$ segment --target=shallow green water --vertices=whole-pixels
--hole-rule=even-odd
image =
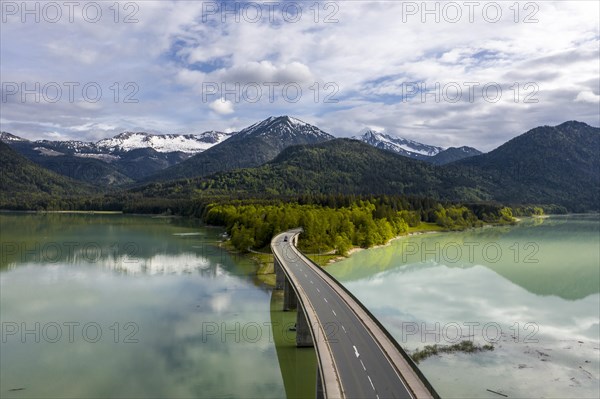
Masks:
[[[288,328],[294,321],[294,313],[280,312],[281,300],[255,278],[256,265],[215,246],[221,232],[181,220],[115,215],[64,215],[0,214],[0,320],[3,324],[0,357],[0,396],[9,398],[56,397],[88,398],[97,397],[303,397],[314,393],[315,367],[314,351],[294,348],[294,337]],[[449,354],[425,360],[419,365],[443,397],[499,397],[487,388],[514,397],[597,397],[599,378],[600,249],[599,219],[590,216],[527,220],[517,226],[415,236],[397,240],[387,247],[364,251],[327,268],[367,305],[405,348],[412,350],[427,344],[448,344],[461,339],[473,339],[479,343],[494,342],[495,351],[476,354]]]
[[[528,219],[513,227],[493,227],[460,232],[428,234],[402,238],[385,247],[359,252],[350,258],[329,267],[328,271],[336,277],[374,313],[405,348],[411,350],[434,344],[447,345],[470,338],[479,344],[494,343],[494,351],[475,354],[447,354],[420,362],[420,367],[443,397],[500,397],[487,389],[515,397],[599,397],[600,328],[600,233],[598,216],[565,216],[539,220]]]
[[[274,341],[283,327],[273,327],[271,311],[271,290],[261,285],[254,277],[256,266],[246,259],[233,256],[213,245],[219,240],[220,230],[203,228],[194,223],[177,220],[115,215],[64,215],[0,214],[1,241],[0,272],[0,316],[2,324],[0,367],[0,397],[30,398],[39,397],[83,398],[114,397],[160,397],[181,398],[256,397],[277,398],[287,395]],[[285,347],[288,354],[294,349]]]

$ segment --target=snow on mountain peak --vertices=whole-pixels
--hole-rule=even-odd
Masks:
[[[25,139],[7,132],[1,132],[0,135],[0,141],[7,143],[12,142],[29,141]]]
[[[385,130],[381,128],[365,127],[359,132],[358,136],[371,135],[377,136],[378,135],[385,135]]]
[[[286,116],[286,117],[290,123],[299,126],[309,126],[309,124],[299,119],[292,117]]]
[[[159,152],[167,153],[170,152],[181,152],[194,154],[205,150],[229,138],[234,133],[228,133],[213,131],[209,131],[198,134],[169,134],[161,135],[142,132],[127,132],[121,133],[111,138],[100,140],[96,144],[99,148],[111,151],[128,151],[143,148],[151,148]]]
[[[260,136],[275,135],[282,136],[286,135],[291,136],[299,135],[312,136],[322,139],[333,139],[334,137],[314,126],[298,119],[285,115],[284,116],[274,117],[270,117],[260,122],[254,124],[240,131],[239,136],[260,135]]]
[[[384,130],[375,128],[365,128],[356,136],[352,137],[353,139],[362,141],[375,147],[398,153],[399,154],[413,158],[422,159],[433,156],[444,150],[445,148],[428,145],[404,138],[386,134]]]

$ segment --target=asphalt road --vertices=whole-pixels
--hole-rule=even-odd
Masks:
[[[313,265],[298,257],[291,247],[294,233],[288,232],[274,237],[273,248],[289,273],[293,274],[307,295],[317,315],[319,321],[324,328],[337,368],[344,396],[348,398],[412,398],[413,396],[405,384],[399,373],[383,351],[377,341],[349,305],[315,269]],[[324,337],[315,337],[322,343]],[[283,240],[287,235],[288,241]]]

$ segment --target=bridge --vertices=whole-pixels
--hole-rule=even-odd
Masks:
[[[440,398],[436,392],[408,355],[369,311],[347,290],[323,269],[312,262],[295,247],[302,229],[295,229],[275,236],[271,242],[276,274],[276,288],[284,290],[284,310],[297,309],[296,336],[296,346],[301,347],[314,346],[318,363],[316,392],[318,398]]]

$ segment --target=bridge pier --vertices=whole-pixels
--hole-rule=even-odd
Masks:
[[[297,347],[314,347],[312,336],[310,332],[309,325],[307,320],[302,306],[299,306],[297,311],[296,330],[296,343]]]
[[[316,399],[325,399],[323,384],[321,377],[321,372],[320,367],[321,366],[317,365],[316,376]]]
[[[297,299],[296,294],[288,278],[284,278],[284,306],[283,310],[286,311],[292,310],[297,308]]]
[[[274,257],[274,268],[276,276],[276,284],[275,289],[279,290],[284,289],[285,280],[286,278],[282,268],[278,261],[276,257]]]

